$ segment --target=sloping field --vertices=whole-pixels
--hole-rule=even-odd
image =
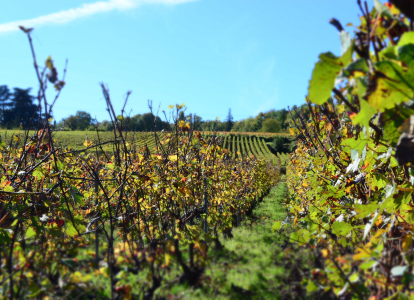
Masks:
[[[250,133],[237,134],[231,133],[216,133],[221,140],[222,147],[228,149],[233,155],[245,157],[252,156],[263,158],[276,164],[280,158],[282,165],[285,165],[288,154],[278,153],[274,155],[266,143],[265,136],[255,136]],[[94,144],[103,143],[114,140],[113,132],[99,132],[99,136],[96,132],[90,131],[59,131],[52,133],[58,147],[69,147],[74,150],[85,149],[85,140],[87,139]],[[156,140],[153,132],[124,132],[129,147],[135,147],[140,148],[146,145],[152,154],[156,154]],[[7,144],[11,143],[15,144],[24,142],[24,131],[18,130],[0,130],[0,139],[4,140]],[[110,152],[114,150],[114,144],[104,144],[101,149]],[[203,132],[204,139],[208,140],[213,137],[213,132]],[[165,135],[162,131],[157,133],[160,140],[162,141]],[[36,131],[31,131],[29,135],[33,135]],[[270,138],[274,133],[269,133]]]

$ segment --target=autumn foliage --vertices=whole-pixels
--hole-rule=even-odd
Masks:
[[[299,141],[297,150],[292,154],[287,169],[287,181],[291,195],[286,201],[294,228],[289,239],[303,246],[312,248],[320,259],[313,269],[308,271],[304,282],[309,293],[317,291],[331,291],[340,299],[413,299],[413,284],[414,246],[412,242],[414,229],[414,170],[413,166],[414,132],[413,82],[414,68],[414,34],[411,20],[403,15],[405,1],[395,1],[397,6],[390,4],[384,5],[375,0],[375,6],[370,12],[361,4],[361,25],[356,26],[353,39],[335,19],[330,22],[340,31],[342,46],[342,56],[338,57],[329,52],[321,54],[313,72],[309,87],[308,104],[311,114],[309,119],[303,119],[301,111],[295,111],[297,116],[292,133]],[[276,222],[273,229],[281,233],[285,230],[285,223]]]

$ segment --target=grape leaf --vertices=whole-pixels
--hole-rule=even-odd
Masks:
[[[315,65],[309,85],[309,101],[320,105],[326,102],[331,96],[332,90],[334,86],[336,77],[338,76],[343,67],[347,65],[351,61],[352,57],[352,51],[353,47],[349,47],[347,51],[339,58],[334,55],[330,52],[323,53],[319,56],[319,60]]]
[[[348,223],[335,221],[332,225],[332,229],[333,233],[339,236],[347,236],[352,229],[352,226]]]
[[[352,118],[352,122],[354,125],[361,124],[366,127],[368,128],[369,126],[369,122],[371,118],[377,111],[376,109],[370,106],[368,102],[362,99],[360,101],[361,108],[358,114],[354,115]]]
[[[375,64],[376,70],[375,76],[372,76],[373,87],[367,97],[369,104],[382,112],[386,109],[394,108],[396,104],[411,100],[414,95],[413,87],[403,70],[402,67],[395,63],[390,61],[383,61]]]
[[[281,221],[277,221],[273,224],[272,228],[272,232],[274,232],[280,229],[281,225],[282,225]]]

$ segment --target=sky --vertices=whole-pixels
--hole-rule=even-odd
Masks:
[[[295,1],[267,0],[83,0],[60,1],[44,0],[22,0],[16,1],[0,0],[0,85],[6,85],[10,88],[32,88],[32,94],[36,95],[39,88],[27,37],[17,26],[34,27],[32,37],[38,63],[43,66],[47,57],[51,55],[61,80],[67,59],[66,84],[53,110],[54,119],[58,121],[80,110],[89,112],[98,122],[109,118],[100,86],[101,82],[108,86],[115,110],[120,114],[127,91],[132,91],[126,107],[126,112],[132,115],[149,112],[147,100],[152,100],[155,108],[168,111],[168,105],[185,103],[188,113],[197,114],[205,120],[225,119],[230,108],[234,120],[240,120],[268,110],[303,104],[312,71],[320,53],[330,51],[340,56],[340,45],[338,31],[327,22],[334,16],[345,26],[349,21],[357,25],[360,12],[355,0],[299,0]],[[50,103],[56,93],[50,84],[47,95]],[[352,34],[352,27],[346,27]]]

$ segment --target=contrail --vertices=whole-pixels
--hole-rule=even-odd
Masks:
[[[88,4],[84,4],[80,7],[67,10],[38,17],[31,19],[14,21],[2,24],[0,24],[0,34],[19,30],[18,26],[31,27],[39,27],[44,25],[61,24],[67,23],[74,20],[100,13],[107,12],[114,10],[129,10],[137,7],[142,4],[162,4],[171,5],[197,1],[195,0],[111,0],[107,1],[101,1]]]

